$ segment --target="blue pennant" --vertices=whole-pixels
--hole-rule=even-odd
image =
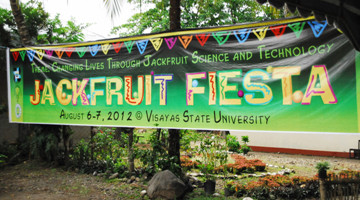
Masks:
[[[34,58],[35,52],[34,50],[27,50],[26,53],[27,51],[27,55],[30,61],[31,62],[32,62]]]
[[[239,43],[244,43],[248,38],[251,32],[251,29],[243,29],[239,30],[235,30],[234,33]]]
[[[97,44],[95,45],[89,46],[90,52],[92,56],[95,56],[101,47],[101,46]]]
[[[327,25],[327,21],[325,20],[326,21],[322,21],[322,23],[316,22],[318,21],[313,21],[307,23],[310,25],[313,32],[316,38],[317,38],[322,34],[325,29]]]
[[[143,54],[146,49],[147,45],[149,40],[141,40],[136,42],[138,49],[141,55],[142,54]]]

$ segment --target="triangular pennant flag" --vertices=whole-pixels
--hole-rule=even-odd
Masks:
[[[248,38],[250,34],[251,30],[252,29],[242,29],[240,30],[236,30],[235,29],[234,34],[237,39],[239,43],[244,43]]]
[[[203,34],[197,34],[196,37],[201,46],[204,46],[208,39],[210,35],[211,34],[207,34],[207,36],[204,32]]]
[[[173,48],[177,40],[177,37],[170,37],[168,38],[164,38],[167,45],[170,50]]]
[[[38,50],[36,50],[36,52],[38,56],[40,59],[41,61],[45,53],[44,50],[40,49]]]
[[[231,33],[232,32],[222,31],[220,32],[212,33],[213,36],[220,46],[221,45],[222,45],[228,40]]]
[[[67,47],[65,50],[66,53],[68,57],[71,57],[72,53],[75,49],[74,47]]]
[[[64,52],[64,49],[62,48],[55,50],[55,52],[57,55],[60,60]]]
[[[54,50],[45,50],[45,54],[47,58],[50,58],[53,54]]]
[[[23,62],[25,59],[26,51],[24,50],[25,51],[20,51],[20,55],[22,59]]]
[[[19,52],[15,51],[17,52],[12,52],[13,57],[16,62],[19,56]]]
[[[284,33],[286,29],[287,25],[286,24],[284,25],[274,26],[270,27],[270,29],[274,34],[277,38],[280,38]]]
[[[192,35],[190,36],[178,36],[179,40],[185,49],[187,49],[188,46],[192,40],[193,36]]]
[[[259,40],[260,41],[261,41],[265,38],[267,30],[268,30],[268,27],[264,27],[255,29],[252,30],[253,32]]]
[[[297,38],[299,38],[305,25],[305,22],[295,22],[297,23],[288,24],[288,26],[295,34]]]
[[[116,42],[118,43],[114,43],[112,44],[116,53],[118,53],[120,50],[123,44],[123,42]]]
[[[318,21],[313,21],[307,23],[310,25],[313,32],[316,38],[317,38],[322,34],[325,29],[327,25],[327,21],[325,20],[326,21],[322,21],[322,23],[316,22]]]
[[[104,55],[108,55],[107,54],[111,46],[109,43],[105,43],[107,44],[102,44],[101,46],[102,52],[103,50]]]
[[[76,51],[78,54],[81,59],[85,54],[87,50],[88,47],[83,47],[85,46],[81,47],[76,47]]]
[[[101,46],[97,44],[95,45],[89,46],[90,52],[92,56],[95,56],[100,49],[101,47]]]
[[[149,40],[141,40],[136,42],[138,49],[141,55],[142,54],[143,54],[146,49],[147,45]]]
[[[124,42],[127,49],[129,53],[131,53],[134,42],[132,41],[126,41]]]
[[[27,55],[30,61],[31,62],[32,62],[34,58],[35,52],[34,50],[27,50],[26,53],[27,51]]]
[[[157,52],[159,50],[163,41],[163,38],[157,38],[153,39],[150,39],[150,41]]]

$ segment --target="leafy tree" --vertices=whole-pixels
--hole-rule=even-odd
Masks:
[[[289,13],[285,15],[286,11],[273,8],[268,5],[260,5],[252,0],[219,0],[215,1],[211,0],[188,0],[186,1],[181,1],[180,7],[182,11],[180,20],[181,24],[181,28],[192,28],[207,27],[248,22],[253,21],[259,21],[279,18],[284,17],[289,15]],[[154,7],[142,13],[136,13],[130,18],[126,24],[119,26],[113,28],[112,33],[121,36],[138,35],[147,32],[158,32],[170,30],[170,18],[168,17],[168,11],[171,7],[171,2],[162,0],[154,0],[153,3]]]
[[[6,9],[0,8],[0,32],[1,36],[0,41],[0,45],[14,47],[19,47],[23,45],[44,44],[62,43],[71,42],[78,42],[84,40],[84,35],[81,31],[89,25],[78,24],[80,25],[75,24],[74,20],[70,20],[64,25],[60,20],[58,15],[52,19],[48,13],[44,9],[42,3],[32,0],[24,4],[19,5],[24,17],[24,25],[28,34],[28,43],[25,44],[21,39],[22,37],[15,18],[11,11]]]

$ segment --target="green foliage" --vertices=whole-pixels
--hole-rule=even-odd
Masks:
[[[114,137],[114,129],[110,128],[99,128],[98,132],[95,135],[92,139],[88,142],[82,139],[75,148],[72,154],[70,155],[72,166],[79,168],[81,172],[86,173],[92,173],[95,171],[100,172],[104,172],[108,170],[112,172],[117,172],[121,174],[125,173],[127,166],[127,161],[123,158],[127,158],[127,145],[128,144],[124,143],[123,137],[127,137],[126,134],[122,133],[118,136]]]
[[[250,141],[248,136],[242,136],[242,139],[243,145],[241,146],[240,153],[243,153],[244,155],[249,154],[247,153],[253,150],[247,145],[248,141],[249,143]]]
[[[54,19],[50,18],[49,13],[45,11],[42,2],[35,0],[31,0],[26,3],[20,3],[21,9],[25,19],[25,24],[28,30],[34,44],[48,44],[57,43],[76,42],[83,41],[84,37],[82,30],[88,26],[82,24],[78,25],[72,20],[68,21],[64,26],[59,19],[58,14]],[[0,45],[5,46],[13,47],[17,47],[21,46],[20,36],[19,36],[16,24],[13,16],[11,11],[0,7]]]
[[[7,156],[6,156],[2,154],[0,154],[0,166],[4,163],[6,162]]]
[[[227,144],[229,151],[240,153],[240,145],[239,141],[238,141],[236,136],[227,135]]]
[[[326,162],[321,162],[317,163],[315,168],[319,171],[325,171],[329,169],[330,169],[330,164],[329,163],[325,161]]]
[[[155,129],[151,134],[149,141],[152,149],[140,149],[136,151],[136,158],[140,159],[141,162],[147,173],[151,175],[155,174],[158,170],[165,170],[167,169],[171,171],[176,175],[180,176],[179,172],[181,172],[180,167],[177,163],[177,158],[173,156],[169,157],[167,149],[169,148],[166,142],[166,138],[168,137],[168,131],[165,129]]]
[[[285,11],[272,8],[268,4],[260,5],[255,0],[219,0],[215,1],[211,0],[189,0],[185,1],[181,1],[181,28],[185,29],[188,28],[194,28],[215,26],[265,20],[273,19],[286,16]],[[169,30],[169,14],[170,2],[162,0],[152,0],[154,1],[144,2],[153,7],[142,13],[136,13],[130,18],[126,24],[113,28],[112,33],[121,36],[137,35],[152,32],[150,33],[166,31]]]

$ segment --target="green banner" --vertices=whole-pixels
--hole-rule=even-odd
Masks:
[[[10,50],[9,79],[9,106],[11,122],[103,126],[182,128],[188,129],[290,131],[359,133],[356,71],[356,52],[347,39],[340,31],[328,25],[326,21],[318,22],[311,19],[291,19],[287,20],[203,29],[198,29],[138,36],[84,43],[66,44],[59,46],[38,46]]]

